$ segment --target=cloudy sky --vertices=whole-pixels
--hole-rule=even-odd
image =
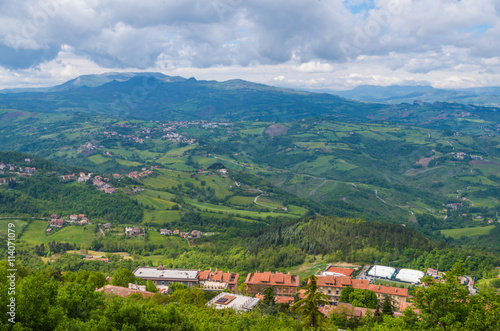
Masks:
[[[0,88],[56,85],[83,74],[95,74],[111,71],[157,71],[169,75],[220,80],[239,78],[272,85],[314,89],[349,89],[362,84],[384,85],[401,84],[423,84],[443,88],[500,86],[500,0],[235,0],[1,0],[0,8]]]

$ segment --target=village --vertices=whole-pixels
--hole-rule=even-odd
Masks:
[[[35,175],[37,171],[36,167],[31,167],[27,166],[23,167],[19,165],[12,163],[8,163],[6,164],[0,161],[0,175],[4,178],[0,178],[0,185],[4,184],[8,184],[10,182],[14,182],[17,180],[16,177],[4,177],[5,176],[18,176],[22,178],[26,178],[29,176]],[[29,158],[27,158],[24,160],[26,164],[29,164],[33,161]]]
[[[211,268],[207,270],[193,269],[168,269],[161,266],[155,267],[137,267],[133,272],[135,277],[154,284],[157,292],[164,294],[170,293],[170,287],[174,284],[181,284],[188,288],[199,288],[204,291],[216,291],[221,292],[206,304],[217,309],[230,308],[241,311],[250,311],[261,301],[265,299],[266,290],[271,288],[276,304],[293,305],[295,301],[304,298],[306,290],[301,289],[300,277],[289,273],[275,272],[258,272],[248,273],[243,282],[239,282],[240,274]],[[355,289],[374,292],[378,301],[390,300],[395,316],[400,316],[402,311],[413,306],[412,297],[409,293],[408,288],[376,284],[375,280],[396,280],[403,285],[421,286],[420,279],[426,275],[431,276],[435,281],[439,281],[443,273],[429,267],[426,273],[416,270],[395,268],[377,265],[354,268],[340,267],[331,264],[315,275],[320,292],[326,296],[329,304],[318,308],[325,316],[330,316],[334,313],[347,315],[347,317],[362,317],[368,314],[373,315],[374,309],[363,307],[357,307],[349,303],[341,301],[342,291],[348,289]],[[124,297],[136,294],[146,297],[152,296],[156,293],[147,290],[145,285],[129,283],[128,288],[112,285],[108,285],[96,290]],[[461,277],[461,283],[470,289],[474,289],[474,281],[467,277]]]
[[[162,139],[177,143],[185,143],[191,145],[196,143],[196,139],[191,138],[187,138],[185,132],[178,132],[179,129],[187,128],[193,126],[198,126],[204,129],[210,130],[222,126],[226,127],[233,125],[233,123],[221,122],[192,121],[168,122],[164,122],[156,121],[155,124],[159,127],[147,127],[149,126],[140,127],[136,124],[124,123],[116,123],[111,125],[103,131],[98,131],[91,133],[94,135],[100,135],[106,138],[132,141],[139,144],[143,144],[147,139]],[[81,146],[79,150],[92,150],[102,147],[89,142]],[[129,131],[132,130],[135,132],[130,132],[124,133],[124,131]]]

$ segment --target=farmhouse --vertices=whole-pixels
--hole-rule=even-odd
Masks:
[[[162,266],[156,267],[139,267],[134,270],[134,275],[138,278],[146,280],[150,280],[154,283],[159,286],[165,285],[167,286],[172,283],[179,283],[191,287],[198,285],[199,281],[199,270],[193,269],[166,269]]]
[[[52,219],[50,222],[50,226],[55,227],[62,227],[64,223],[64,219]]]
[[[172,235],[172,231],[168,229],[160,229],[160,234],[163,235],[170,235],[170,236]]]
[[[143,236],[145,235],[145,231],[144,229],[137,226],[133,226],[135,227],[125,227],[125,235],[136,236]]]
[[[300,277],[295,275],[286,274],[280,273],[275,273],[267,272],[259,273],[249,273],[245,281],[246,286],[248,294],[254,294],[263,293],[267,287],[273,287],[276,295],[293,296],[297,294],[298,292],[300,281]]]

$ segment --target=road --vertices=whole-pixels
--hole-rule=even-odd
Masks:
[[[328,180],[325,179],[318,187],[311,191],[309,195],[312,196],[316,193],[318,189],[322,187]]]
[[[255,197],[254,199],[254,203],[260,206],[262,206],[268,208],[275,209],[279,209],[277,208],[261,204],[257,202],[258,198],[263,195],[265,194],[263,193],[261,194],[260,195]]]
[[[105,234],[101,227],[100,223],[99,222],[98,227],[103,237],[105,237]]]

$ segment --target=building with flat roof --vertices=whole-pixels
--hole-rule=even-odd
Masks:
[[[260,299],[246,296],[238,294],[231,294],[222,292],[211,300],[205,305],[211,306],[217,309],[226,309],[230,308],[239,311],[249,311],[255,307],[259,303]]]
[[[420,279],[424,277],[425,273],[421,271],[409,269],[401,269],[397,274],[394,279],[400,281],[404,282],[418,284],[420,283]]]
[[[249,273],[246,278],[245,282],[247,289],[247,293],[254,295],[261,293],[264,293],[265,288],[271,287],[274,289],[275,295],[290,296],[296,295],[299,288],[300,280],[299,276],[287,274],[266,272],[260,273]]]
[[[392,267],[382,266],[378,265],[374,265],[366,274],[372,277],[388,279],[392,279],[396,271],[396,269]]]
[[[166,269],[162,266],[157,267],[139,267],[134,270],[135,277],[140,278],[146,280],[150,280],[158,286],[166,285],[167,286],[171,283],[178,283],[183,284],[189,287],[198,285],[199,281],[199,270],[193,269]]]

